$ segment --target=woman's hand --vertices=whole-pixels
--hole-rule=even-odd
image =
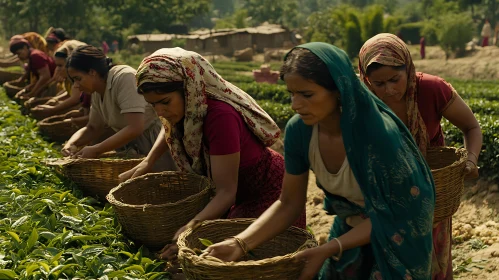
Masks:
[[[73,156],[77,151],[78,153],[78,148],[77,146],[73,144],[68,142],[62,149],[61,152],[65,157],[69,156]]]
[[[178,250],[178,246],[174,243],[170,244],[168,244],[158,253],[159,255],[159,259],[165,260],[172,261],[177,259]]]
[[[74,154],[75,157],[88,158],[97,158],[102,152],[98,149],[97,145],[92,145],[94,146],[87,146],[82,149]]]
[[[242,257],[244,253],[241,247],[235,239],[231,238],[226,240],[225,240],[216,244],[212,245],[205,249],[203,254],[201,256],[207,255],[218,258],[223,261],[236,261]]]
[[[123,182],[129,179],[137,177],[151,172],[152,170],[152,166],[147,159],[145,159],[133,168],[127,171],[120,174],[119,177],[120,182]]]
[[[479,171],[478,167],[476,163],[470,159],[466,162],[465,173],[465,179],[474,179],[479,177]]]
[[[294,260],[298,262],[304,262],[305,265],[300,276],[299,280],[311,280],[317,275],[326,259],[331,256],[337,254],[334,251],[333,254],[329,254],[325,249],[323,245],[318,247],[312,248],[302,251],[295,255]]]

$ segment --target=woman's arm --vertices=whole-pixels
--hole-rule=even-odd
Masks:
[[[36,83],[33,87],[29,95],[31,97],[38,97],[44,86],[46,86],[49,81],[50,81],[51,77],[51,76],[48,64],[46,66],[38,70],[38,79]]]
[[[169,150],[169,148],[165,138],[165,130],[163,125],[159,134],[153,146],[145,159],[139,164],[135,167],[119,175],[119,178],[121,182],[147,173],[151,171],[155,163],[163,154]]]
[[[482,146],[482,133],[478,122],[471,110],[461,97],[457,95],[453,103],[443,112],[443,116],[462,131],[464,135],[464,144],[469,153],[468,156],[468,160],[472,162],[471,166],[467,164],[467,172],[470,173],[470,177],[478,177],[478,170],[476,166]]]
[[[270,207],[253,223],[244,231],[236,236],[242,239],[247,245],[249,250],[253,249],[268,240],[276,236],[293,224],[303,211],[305,206],[308,181],[308,171],[300,175],[293,175],[285,173],[283,182],[283,186],[280,198]],[[234,261],[238,259],[242,256],[242,251],[237,242],[231,239],[211,246],[206,249],[206,253],[226,261]]]
[[[130,142],[136,138],[143,133],[145,126],[145,118],[144,113],[125,113],[124,116],[128,125],[112,136],[100,143],[92,146],[88,146],[79,151],[76,155],[86,158],[94,158],[103,153],[114,150],[118,148],[122,147]]]

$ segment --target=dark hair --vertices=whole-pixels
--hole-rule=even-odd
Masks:
[[[384,65],[376,62],[372,62],[367,68],[366,71],[366,75],[369,76],[372,72],[381,68],[388,65]],[[397,71],[401,71],[406,70],[406,65],[402,65],[400,66],[387,66],[392,68]]]
[[[154,83],[148,82],[140,85],[137,89],[137,90],[139,94],[143,94],[151,92],[155,92],[161,94],[172,93],[170,92],[181,91],[183,94],[184,84],[181,80],[177,82],[164,82]]]
[[[105,56],[103,52],[99,49],[93,46],[89,45],[85,45],[77,48],[73,51],[67,60],[66,69],[73,68],[79,71],[87,73],[91,70],[96,71],[102,78],[106,78],[109,71],[113,66],[112,59]]]
[[[29,44],[28,44],[25,42],[20,42],[15,44],[14,44],[10,46],[10,52],[14,54],[16,54],[17,51],[25,47],[26,45],[29,49]]]
[[[53,34],[59,41],[60,42],[71,39],[67,34],[64,29],[60,28],[56,28],[52,30],[53,31],[49,34]],[[57,41],[50,37],[50,35],[45,39],[47,40],[45,41],[58,43]]]
[[[331,76],[326,64],[316,55],[307,49],[301,48],[294,48],[287,56],[280,70],[280,77],[283,81],[285,75],[295,73],[308,80],[310,80],[319,85],[331,91],[336,91],[337,87],[332,77]]]

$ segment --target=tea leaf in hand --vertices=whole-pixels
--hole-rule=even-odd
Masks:
[[[199,238],[199,240],[204,246],[208,247],[212,245],[213,245],[213,241],[212,243],[211,241],[207,239]]]

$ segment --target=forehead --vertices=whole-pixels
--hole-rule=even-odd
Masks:
[[[300,75],[295,73],[291,73],[284,76],[284,80],[286,84],[289,91],[298,91],[315,90],[320,86],[314,82],[310,80],[306,79]]]
[[[389,80],[403,73],[405,73],[405,70],[398,70],[390,66],[383,66],[378,69],[372,71],[369,75],[369,79],[375,81],[384,81]]]

